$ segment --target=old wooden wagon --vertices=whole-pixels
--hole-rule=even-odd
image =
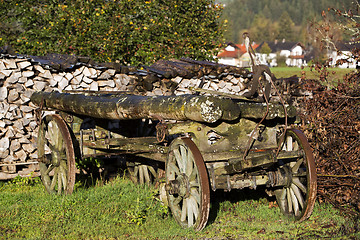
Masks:
[[[208,220],[210,208],[210,190],[224,189],[225,190],[263,187],[269,195],[274,195],[282,212],[300,221],[307,219],[312,212],[316,196],[316,177],[314,159],[307,139],[302,132],[289,126],[296,121],[296,112],[293,107],[276,104],[266,104],[237,98],[205,95],[155,96],[149,97],[116,92],[73,92],[69,93],[47,92],[35,92],[30,100],[42,110],[54,110],[54,113],[41,117],[38,139],[38,151],[41,176],[45,188],[51,193],[73,193],[76,172],[75,161],[82,158],[116,155],[124,155],[130,172],[133,178],[140,182],[149,182],[157,179],[165,170],[165,182],[162,189],[166,191],[166,201],[178,223],[183,227],[189,227],[199,230],[204,228]]]

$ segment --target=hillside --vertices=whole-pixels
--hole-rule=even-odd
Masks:
[[[276,39],[281,39],[285,38],[292,41],[300,41],[305,42],[310,21],[317,21],[321,19],[321,13],[324,9],[327,13],[327,9],[333,7],[340,10],[347,9],[351,6],[353,0],[344,0],[340,1],[334,0],[270,0],[260,0],[256,1],[250,0],[218,0],[225,6],[222,18],[227,22],[227,27],[226,40],[237,43],[242,41],[241,35],[245,31],[249,31],[254,41],[272,41]]]

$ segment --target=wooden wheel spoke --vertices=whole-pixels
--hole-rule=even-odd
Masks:
[[[199,188],[200,186],[199,182],[195,181],[191,181],[190,183],[189,181],[190,188],[195,188],[193,187]]]
[[[299,145],[298,141],[294,141],[293,145],[293,149],[294,151],[299,150]]]
[[[282,188],[284,189],[279,189],[275,190],[275,194],[277,198],[280,209],[285,212],[286,210],[286,200],[287,202],[286,195],[286,188]]]
[[[191,199],[189,198],[187,199],[186,200],[186,206],[187,204],[186,208],[187,212],[188,223],[188,227],[192,227],[190,226],[194,225],[194,209],[191,204]]]
[[[198,201],[193,197],[195,196],[190,196],[190,198],[189,198],[191,203],[191,207],[192,205],[195,220],[197,219],[199,211],[199,201]]]
[[[52,164],[51,163],[44,173],[44,175],[47,175],[45,176],[49,175],[49,173],[56,167]]]
[[[140,164],[139,169],[139,182],[140,184],[144,184],[144,170],[142,166]]]
[[[280,199],[285,200],[286,198],[286,194],[287,192],[285,188],[281,191],[281,194]]]
[[[184,168],[182,160],[182,157],[180,152],[179,149],[174,149],[174,155],[178,166],[181,173],[184,173]]]
[[[200,203],[200,195],[197,189],[192,188],[190,191],[191,191],[191,196],[199,205]]]
[[[182,168],[182,173],[185,173],[186,169],[186,164],[189,159],[188,156],[188,152],[186,148],[184,146],[180,145],[179,147],[181,159],[181,165],[183,166],[180,166],[180,171]]]
[[[188,159],[186,163],[186,167],[185,174],[188,176],[190,176],[193,171],[194,158],[193,157],[191,153],[188,153]]]
[[[60,164],[61,173],[62,181],[63,185],[64,189],[65,192],[67,188],[67,182],[68,178],[67,173],[68,173],[67,162],[65,161],[61,161]]]
[[[301,171],[303,172],[300,172],[293,174],[293,177],[306,177],[307,175],[306,171]]]
[[[52,192],[55,188],[58,178],[58,168],[55,168],[54,173],[54,175],[51,181],[50,189]]]
[[[149,184],[150,184],[151,181],[149,173],[148,166],[146,165],[142,165],[144,177],[145,182]]]
[[[157,174],[154,168],[155,167],[150,166],[146,166],[148,167],[148,170],[154,178],[155,180],[157,178]]]
[[[293,212],[293,206],[291,197],[290,190],[289,188],[286,188],[286,193],[287,201],[288,211],[289,213]]]
[[[290,188],[289,187],[289,191],[291,199],[292,205],[294,210],[295,216],[298,216],[299,214],[299,206],[298,201],[292,189]]]
[[[62,191],[63,184],[62,183],[62,178],[61,174],[62,175],[61,171],[59,171],[57,177],[58,175],[58,179],[57,183],[58,183],[57,189],[57,193],[60,195]]]
[[[139,171],[139,166],[135,166],[134,169],[134,176],[137,177],[138,177]]]
[[[307,190],[305,186],[301,183],[299,178],[297,177],[293,177],[292,182],[293,180],[293,182],[302,192],[306,194]]]
[[[176,163],[169,163],[168,168],[169,166],[169,170],[175,172],[176,175],[180,175],[180,172],[179,168],[174,164]]]
[[[197,169],[195,168],[193,168],[193,170],[189,176],[188,174],[189,180],[189,181],[193,182],[194,181],[198,181],[198,178],[199,174]]]
[[[183,223],[186,219],[187,211],[187,199],[183,199],[183,201],[181,213],[181,220]]]
[[[179,196],[175,198],[172,198],[172,204],[176,205],[180,205],[179,204],[183,198],[180,196]]]
[[[293,173],[297,173],[299,169],[299,168],[303,162],[303,158],[301,158],[294,164],[296,165],[292,166],[292,169],[291,169]]]
[[[295,195],[302,209],[304,208],[304,200],[301,193],[299,189],[296,185],[292,183],[291,186],[291,188]]]
[[[292,136],[288,136],[286,139],[286,150],[288,151],[292,151],[293,149],[293,141]]]

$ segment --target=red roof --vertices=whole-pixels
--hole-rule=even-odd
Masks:
[[[304,57],[304,55],[290,55],[290,58],[293,59],[303,59]]]
[[[235,51],[229,51],[225,50],[225,48],[222,50],[220,52],[217,57],[220,58],[238,58],[244,54],[245,52],[246,54],[246,48],[244,44],[227,44],[235,48]],[[252,47],[255,50],[259,45],[260,44],[253,44]]]

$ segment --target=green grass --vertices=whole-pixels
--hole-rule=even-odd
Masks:
[[[277,78],[286,78],[294,76],[301,77],[304,70],[306,78],[307,79],[319,79],[319,75],[320,75],[315,69],[311,70],[310,67],[304,67],[304,69],[303,69],[296,67],[274,67],[270,69],[272,73],[274,73]],[[355,69],[350,69],[332,68],[328,68],[329,73],[329,78],[334,79],[342,79],[344,78],[342,77],[351,72],[356,71]]]
[[[156,198],[157,191],[151,187],[135,185],[127,179],[119,177],[111,181],[88,188],[79,188],[71,195],[60,196],[47,194],[40,183],[25,183],[21,182],[9,183],[0,185],[0,239],[289,239],[336,238],[341,239],[351,237],[360,238],[359,233],[354,233],[353,228],[354,222],[346,218],[330,206],[323,204],[316,204],[314,212],[310,219],[301,223],[296,223],[282,215],[277,207],[273,207],[261,190],[255,191],[248,190],[225,193],[219,190],[212,194],[212,202],[210,218],[207,227],[200,232],[180,228],[166,208]]]

